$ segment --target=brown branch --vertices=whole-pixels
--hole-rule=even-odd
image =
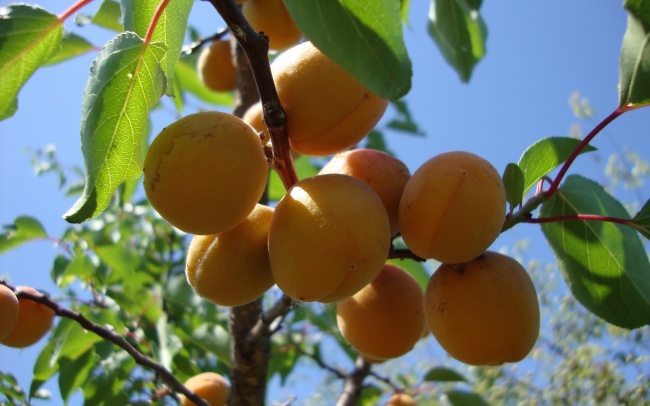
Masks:
[[[388,259],[411,259],[420,262],[426,262],[427,260],[418,256],[408,249],[401,249],[395,248],[391,246],[388,255]]]
[[[181,57],[190,55],[195,52],[199,50],[208,43],[210,43],[219,40],[226,35],[230,31],[226,28],[222,28],[214,34],[208,37],[198,40],[183,48],[181,53]]]
[[[247,339],[250,343],[260,339],[261,336],[270,336],[278,329],[284,318],[294,307],[294,303],[292,299],[286,295],[284,293],[281,298],[269,309],[265,312],[262,315],[255,325],[251,330]],[[275,325],[277,319],[277,324]]]
[[[355,363],[355,369],[346,377],[343,391],[337,402],[336,406],[352,406],[356,405],[361,395],[363,388],[363,381],[371,373],[371,364],[366,361],[363,357],[359,356]]]
[[[52,309],[57,316],[68,318],[76,322],[85,329],[92,332],[116,345],[125,351],[134,359],[137,364],[154,371],[175,391],[181,393],[198,405],[205,406],[209,406],[208,402],[201,398],[182,384],[173,374],[162,365],[146,356],[135,347],[128,342],[125,338],[115,332],[113,327],[103,327],[91,321],[80,313],[62,306],[55,302],[48,296],[44,294],[35,295],[24,291],[16,290],[16,288],[3,280],[0,280],[0,284],[5,285],[14,292],[18,298],[28,299],[46,306]]]

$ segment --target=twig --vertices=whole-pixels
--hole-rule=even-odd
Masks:
[[[411,259],[420,262],[426,262],[426,259],[422,258],[418,256],[408,249],[396,248],[391,246],[388,256],[389,259]]]
[[[226,28],[222,28],[214,34],[210,36],[194,42],[187,46],[182,49],[181,57],[190,55],[195,52],[196,52],[208,43],[213,42],[219,40],[226,35],[230,31]]]
[[[355,363],[355,368],[346,378],[343,391],[337,402],[336,406],[354,406],[360,397],[363,387],[363,381],[370,373],[371,364],[366,361],[363,357],[359,356]]]
[[[292,299],[286,295],[284,293],[281,298],[268,310],[264,313],[262,315],[256,324],[251,330],[247,339],[248,343],[258,340],[263,335],[268,336],[274,333],[277,329],[286,315],[294,308],[294,303]],[[273,323],[278,319],[280,320],[278,326],[272,328]]]
[[[22,298],[36,302],[51,308],[57,316],[68,318],[75,321],[84,328],[113,343],[128,353],[135,361],[139,365],[153,370],[175,391],[181,393],[198,405],[205,406],[209,406],[208,402],[201,398],[182,384],[173,374],[162,365],[147,357],[120,335],[116,333],[112,326],[108,327],[101,326],[91,321],[80,313],[67,308],[60,305],[44,294],[35,295],[24,291],[18,290],[13,286],[0,279],[0,283],[6,286],[13,291],[19,299]]]

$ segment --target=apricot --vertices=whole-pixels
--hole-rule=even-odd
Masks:
[[[223,40],[215,40],[210,46],[203,48],[197,61],[197,70],[199,78],[208,88],[215,91],[224,92],[231,91],[236,88],[236,67],[232,60],[230,42]]]
[[[299,180],[277,204],[269,232],[269,251],[272,273],[277,286],[290,297],[298,301],[334,302],[349,297],[365,286],[378,274],[387,258],[390,242],[390,231],[386,211],[379,197],[365,182],[350,176],[338,174],[326,174]]]
[[[0,285],[0,313],[2,314],[2,318],[0,318],[0,342],[9,334],[16,324],[18,316],[19,304],[17,297],[11,289],[4,285]]]
[[[186,264],[186,278],[198,295],[215,304],[225,306],[238,306],[251,302],[259,297],[274,284],[270,266],[268,250],[268,235],[273,212],[272,208],[258,204],[249,216],[233,229],[216,235],[194,236],[189,247]]]
[[[506,206],[505,188],[499,174],[489,162],[479,156],[466,152],[455,151],[441,154],[432,158],[423,164],[412,176],[404,189],[399,208],[399,227],[404,241],[411,251],[422,258],[431,258],[444,263],[459,263],[468,262],[482,253],[493,243],[500,233],[505,218]]]
[[[489,251],[470,262],[456,265],[443,264],[433,274],[425,290],[425,312],[429,327],[442,348],[459,361],[472,365],[500,365],[507,362],[517,362],[523,359],[532,349],[538,337],[540,324],[540,313],[536,290],[532,281],[525,269],[513,258],[494,252]]]
[[[348,149],[355,145],[373,129],[386,110],[389,101],[373,94],[355,78],[327,57],[310,42],[305,42],[288,50],[275,59],[271,66],[278,96],[287,116],[287,130],[291,148],[304,155],[323,156],[334,154]],[[266,131],[266,126],[262,126],[262,108],[252,109],[246,120],[258,131]]]
[[[225,406],[230,392],[230,385],[221,375],[211,372],[204,372],[189,378],[184,385],[200,397],[208,402],[212,406]],[[191,406],[196,404],[181,394],[180,406]]]
[[[252,128],[234,115],[218,112],[202,112],[186,116],[168,126],[153,140],[144,162],[144,190],[151,204],[163,218],[179,229],[188,233],[203,235],[217,234],[233,228],[242,221],[252,212],[263,193],[267,180],[268,166],[260,140]]]
[[[14,327],[0,342],[0,344],[16,348],[24,348],[33,345],[46,335],[52,326],[55,314],[54,310],[44,305],[25,298],[18,298],[18,315]],[[40,293],[31,287],[20,286],[16,288],[16,292],[23,291],[35,295],[40,295]],[[3,312],[3,319],[5,315]]]
[[[404,393],[395,394],[388,399],[386,406],[416,406],[417,404],[415,400],[409,395]]]
[[[397,266],[390,264],[385,264],[375,279],[354,295],[337,303],[337,324],[345,340],[360,353],[373,359],[384,360],[398,357],[409,352],[420,339],[425,325],[424,308],[424,297],[422,289],[415,279],[405,271]]]
[[[280,50],[291,46],[298,42],[302,36],[302,32],[297,26],[286,8],[282,0],[248,0],[242,3],[241,8],[243,14],[251,26],[255,31],[262,32],[269,37],[269,48],[272,50]]]
[[[333,173],[339,173],[349,175],[362,180],[369,184],[381,199],[387,211],[392,235],[396,235],[399,230],[398,223],[398,212],[400,200],[405,186],[410,177],[410,171],[403,162],[389,154],[378,150],[361,148],[344,152],[336,155],[321,169],[320,174]]]

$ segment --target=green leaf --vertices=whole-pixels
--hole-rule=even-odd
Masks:
[[[452,390],[445,392],[451,406],[488,406],[489,404],[478,394],[474,392],[465,391],[461,390]]]
[[[650,104],[650,0],[626,0],[624,5],[628,12],[627,28],[623,38],[619,66],[620,70],[619,85],[619,108],[629,109],[641,107]]]
[[[572,220],[543,223],[542,229],[558,260],[558,264],[567,283],[575,297],[589,310],[611,324],[631,329],[650,324],[650,262],[638,234],[632,228],[610,222]],[[562,186],[554,196],[543,204],[540,210],[540,218],[574,215],[584,213],[621,218],[629,218],[625,207],[607,193],[602,186],[577,174],[567,178]]]
[[[318,168],[314,165],[309,157],[302,155],[293,161],[299,179],[303,179],[314,176],[318,174]],[[275,171],[270,171],[268,188],[269,200],[278,200],[282,198],[286,192],[281,180]]]
[[[523,172],[525,180],[523,193],[525,193],[543,177],[567,160],[581,141],[577,139],[566,137],[550,137],[539,140],[528,148],[522,155],[519,161],[518,165]],[[580,153],[588,152],[597,150],[588,144]]]
[[[218,360],[230,367],[230,338],[227,331],[222,326],[218,325],[209,326],[206,322],[193,331],[191,337],[191,342],[201,348],[217,356]]]
[[[650,240],[650,199],[644,205],[640,211],[634,216],[631,226],[634,228],[646,238]]]
[[[429,370],[424,376],[424,381],[435,382],[468,382],[468,380],[461,374],[455,370],[450,368],[444,367],[434,367]]]
[[[107,207],[114,191],[124,180],[139,177],[142,171],[142,157],[141,138],[146,127],[149,112],[158,101],[163,92],[163,74],[160,68],[160,61],[164,54],[164,45],[157,43],[146,44],[134,33],[123,33],[108,43],[93,63],[89,80],[86,87],[82,108],[81,140],[86,172],[86,181],[83,194],[71,209],[64,215],[64,219],[72,223],[80,223],[98,215]]]
[[[294,345],[287,345],[287,343],[283,343],[283,345],[275,345],[273,351],[273,355],[270,359],[268,376],[271,377],[277,373],[280,377],[280,384],[284,385],[287,379],[295,367],[300,356],[300,354]]]
[[[417,125],[413,120],[409,110],[406,102],[402,100],[398,100],[396,101],[391,101],[392,105],[396,108],[398,116],[397,118],[388,123],[388,127],[397,130],[402,131],[414,135],[423,136],[424,132],[419,129]]]
[[[97,363],[97,358],[92,350],[88,350],[78,357],[67,362],[59,369],[59,387],[62,399],[67,402],[69,398],[75,390],[79,389],[87,380],[93,368]]]
[[[427,288],[426,287],[430,278],[429,274],[427,272],[423,262],[416,261],[412,259],[388,259],[386,262],[397,266],[403,269],[411,275],[416,280],[423,290]]]
[[[410,0],[400,0],[400,7],[402,16],[402,20],[404,24],[408,26],[408,14],[410,7]]]
[[[525,178],[522,170],[517,164],[509,163],[506,167],[502,176],[506,194],[506,199],[510,205],[512,210],[522,202],[524,191]]]
[[[206,87],[198,78],[196,70],[196,57],[184,57],[179,60],[176,66],[174,80],[182,91],[188,92],[202,101],[216,105],[227,107],[233,106],[234,98],[232,92],[215,92]],[[177,94],[176,97],[180,98],[182,94]]]
[[[479,11],[481,0],[431,0],[429,12],[428,32],[437,45],[446,61],[455,69],[463,82],[468,82],[475,66],[484,56],[486,52],[485,46],[487,34],[487,27]]]
[[[27,216],[21,216],[16,219],[12,225],[6,225],[2,228],[6,231],[0,235],[0,254],[32,240],[37,239],[47,238],[47,234],[42,224],[35,218]]]
[[[17,4],[0,8],[0,84],[0,121],[13,115],[17,107],[16,100],[19,91],[33,73],[57,51],[61,42],[63,34],[62,22],[54,15],[39,7],[22,4]]]
[[[75,256],[67,265],[64,271],[57,279],[60,289],[79,279],[85,282],[89,281],[95,272],[95,267],[90,257],[82,253],[82,254]],[[56,267],[63,259],[56,258],[54,266]]]
[[[52,356],[56,343],[52,338],[44,347],[37,358],[33,368],[32,382],[30,388],[29,396],[34,397],[41,387],[47,381],[58,372],[58,364]]]
[[[411,83],[412,69],[403,38],[400,4],[394,0],[359,1],[355,0],[313,0],[309,1],[297,0],[285,0],[285,4],[295,22],[309,40],[327,56],[355,77],[371,91],[381,97],[388,99],[398,99],[410,91]]]
[[[150,42],[159,42],[165,44],[166,50],[160,61],[164,73],[170,84],[173,79],[174,71],[181,52],[187,28],[187,22],[194,0],[177,0],[168,2],[160,18],[157,23]],[[122,5],[124,9],[124,26],[126,30],[134,32],[144,39],[153,20],[157,10],[162,0],[122,0]],[[166,86],[166,94],[173,96],[173,86]]]
[[[366,138],[366,142],[364,148],[374,149],[388,153],[394,155],[391,151],[388,150],[383,133],[379,131],[372,129]]]
[[[95,49],[91,43],[82,37],[74,33],[69,32],[65,32],[62,40],[60,49],[44,64],[47,66],[51,66],[84,54]]]
[[[114,0],[104,0],[99,9],[92,17],[82,14],[77,14],[75,18],[75,23],[78,25],[85,25],[91,23],[96,25],[119,33],[125,30],[121,20],[122,15],[120,3]]]

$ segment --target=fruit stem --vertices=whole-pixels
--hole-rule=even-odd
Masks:
[[[48,296],[44,294],[35,295],[21,290],[17,291],[15,287],[0,279],[0,284],[5,285],[14,292],[19,299],[27,299],[46,306],[53,310],[57,316],[68,318],[76,322],[85,329],[92,332],[116,345],[128,353],[135,361],[139,365],[153,370],[175,391],[181,393],[198,405],[205,406],[209,406],[208,402],[201,398],[177,380],[175,376],[161,364],[149,358],[132,345],[123,337],[116,332],[112,326],[109,328],[101,326],[91,321],[80,313],[67,308],[55,302]]]

